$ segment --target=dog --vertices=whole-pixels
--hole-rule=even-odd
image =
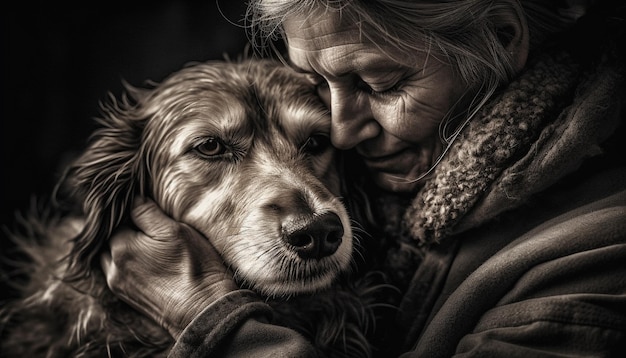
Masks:
[[[306,77],[273,60],[245,59],[203,62],[184,67],[161,82],[142,88],[126,85],[126,94],[103,105],[99,123],[85,150],[69,166],[56,194],[59,199],[55,207],[24,221],[25,232],[12,234],[22,253],[30,259],[22,261],[20,268],[26,279],[16,281],[22,295],[2,308],[2,352],[9,356],[115,356],[152,357],[166,355],[174,342],[166,331],[119,300],[107,286],[98,259],[115,229],[129,222],[129,212],[135,197],[150,197],[173,219],[186,223],[202,233],[219,252],[241,286],[255,290],[276,308],[276,323],[296,329],[312,341],[323,356],[369,356],[373,350],[366,338],[373,325],[375,300],[370,279],[344,279],[354,268],[359,246],[353,220],[341,198],[343,188],[337,154],[329,142],[330,115]],[[68,204],[78,204],[78,211]]]

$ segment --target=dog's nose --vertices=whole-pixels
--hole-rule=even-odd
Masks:
[[[321,215],[312,217],[312,219],[305,221],[303,225],[298,225],[296,229],[291,231],[287,229],[287,225],[283,225],[283,240],[290,245],[299,256],[304,259],[318,259],[331,255],[336,252],[341,243],[344,232],[342,223],[338,215],[334,213],[326,213]]]

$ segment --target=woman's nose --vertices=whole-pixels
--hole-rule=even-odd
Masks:
[[[369,101],[365,96],[358,96],[353,93],[342,93],[331,89],[329,99],[331,114],[331,142],[336,148],[344,150],[350,149],[356,146],[360,143],[366,140],[377,136],[380,131],[380,126],[373,116]]]

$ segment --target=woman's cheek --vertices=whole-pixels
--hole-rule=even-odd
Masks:
[[[374,115],[382,126],[388,131],[393,132],[392,128],[401,128],[406,127],[408,123],[407,118],[410,117],[405,104],[406,103],[402,97],[388,97],[385,99],[377,99],[375,109],[373,108]]]
[[[433,111],[433,108],[424,107],[420,103],[413,101],[412,97],[404,96],[396,100],[389,106],[385,108],[385,117],[389,119],[385,129],[391,133],[407,142],[412,142],[418,144],[423,141],[438,135],[438,128],[443,114],[438,111]]]

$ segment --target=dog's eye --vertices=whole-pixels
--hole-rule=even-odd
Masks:
[[[204,157],[211,157],[224,154],[226,150],[226,146],[224,145],[222,141],[214,137],[210,137],[193,149],[200,155]]]
[[[315,155],[315,154],[319,154],[326,150],[330,145],[330,139],[327,134],[317,133],[319,134],[314,134],[309,137],[302,147],[302,150],[307,153]]]

